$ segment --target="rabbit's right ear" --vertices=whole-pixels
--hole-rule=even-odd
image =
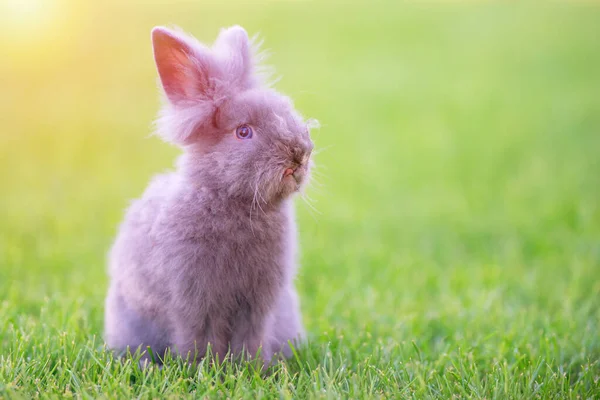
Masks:
[[[174,104],[181,101],[208,97],[211,90],[209,77],[213,62],[209,50],[193,39],[182,34],[163,27],[155,27],[151,32],[154,57],[162,86],[169,101]]]

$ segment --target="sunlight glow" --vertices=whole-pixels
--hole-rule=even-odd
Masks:
[[[2,0],[0,3],[0,22],[2,25],[2,29],[8,33],[12,33],[22,35],[34,35],[46,29],[55,15],[57,3],[51,0]]]

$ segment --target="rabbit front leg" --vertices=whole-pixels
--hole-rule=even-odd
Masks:
[[[182,275],[182,279],[173,286],[171,295],[172,301],[170,306],[172,331],[171,352],[190,362],[198,361],[205,356],[209,338],[208,313],[208,309],[200,303],[197,298],[189,298],[188,293],[201,293],[200,288],[197,283],[190,279],[186,279]]]
[[[231,346],[233,354],[248,356],[254,359],[260,352],[260,357],[268,364],[273,356],[270,344],[265,335],[265,328],[274,317],[270,314],[257,313],[253,314],[239,315],[237,319]]]
[[[296,291],[291,283],[281,294],[274,312],[274,318],[271,319],[267,329],[270,340],[271,349],[275,353],[281,353],[285,358],[289,358],[293,355],[290,343],[295,347],[299,346],[304,341],[305,335],[300,312],[300,305]]]
[[[180,357],[189,362],[194,362],[198,361],[205,356],[208,343],[208,339],[207,330],[205,324],[200,321],[194,323],[190,323],[190,319],[186,319],[185,317],[175,318],[174,329],[174,333],[172,349],[173,354],[178,354]]]
[[[200,317],[196,314],[193,319],[185,316],[181,317],[176,325],[174,343],[175,350],[181,357],[190,361],[198,361],[206,356],[209,347],[212,356],[223,362],[229,351],[229,345],[231,338],[231,330],[226,320],[221,316],[208,313],[202,313]]]

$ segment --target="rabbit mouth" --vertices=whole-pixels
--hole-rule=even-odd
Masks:
[[[295,175],[291,174],[287,176],[286,176],[282,179],[282,183],[291,190],[289,191],[299,191],[301,184],[302,181],[300,177],[299,177]]]
[[[292,180],[298,185],[300,185],[303,181],[306,174],[306,170],[307,168],[305,164],[300,165],[293,168],[286,168],[283,174],[283,180],[288,179]]]
[[[287,189],[291,192],[299,192],[304,181],[307,173],[307,168],[306,164],[302,164],[291,168],[286,168],[283,173],[282,182]]]

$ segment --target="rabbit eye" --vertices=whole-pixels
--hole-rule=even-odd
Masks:
[[[236,137],[243,140],[252,138],[253,133],[252,129],[249,125],[245,124],[243,124],[236,129]]]

